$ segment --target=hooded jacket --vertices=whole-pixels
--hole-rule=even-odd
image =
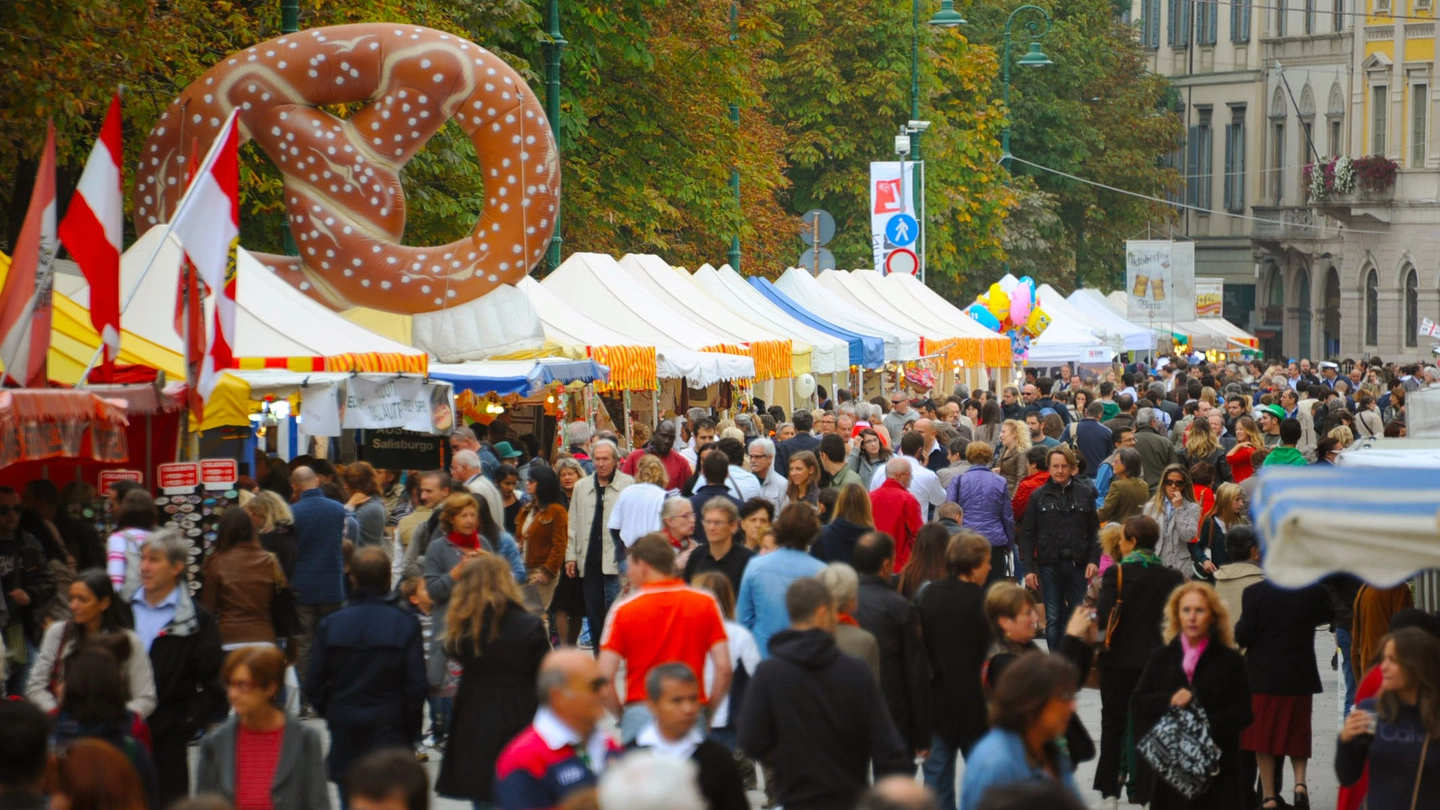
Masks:
[[[1274,466],[1278,465],[1289,466],[1305,466],[1310,463],[1299,449],[1293,446],[1280,445],[1272,449],[1266,458],[1263,466]]]
[[[856,524],[838,516],[823,528],[818,539],[811,547],[811,555],[825,563],[839,562],[851,565],[855,546],[861,536],[870,531],[870,527]]]
[[[914,767],[887,710],[878,684],[863,661],[840,653],[832,636],[820,629],[798,630],[786,629],[770,638],[770,657],[760,664],[746,691],[738,724],[738,746],[755,759],[765,758],[773,765],[776,803],[790,810],[827,810],[853,806],[867,786],[867,767],[873,763],[875,780],[891,774],[913,774]]]

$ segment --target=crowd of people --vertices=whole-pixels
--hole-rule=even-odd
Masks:
[[[344,806],[423,810],[433,790],[420,761],[441,757],[433,793],[503,810],[572,807],[744,810],[750,790],[783,808],[934,807],[955,810],[1077,806],[1076,764],[1097,759],[1093,788],[1110,808],[1123,797],[1159,807],[1307,808],[1313,696],[1321,691],[1316,632],[1331,631],[1348,684],[1336,763],[1344,807],[1440,807],[1440,746],[1440,620],[1414,609],[1407,585],[1380,589],[1341,575],[1295,591],[1266,581],[1247,506],[1262,465],[1326,464],[1360,436],[1403,434],[1404,398],[1435,372],[1378,363],[1235,366],[1169,358],[1156,366],[1026,375],[1018,384],[915,401],[903,387],[869,401],[822,391],[817,409],[714,415],[698,407],[645,431],[638,447],[578,420],[564,425],[556,453],[509,432],[504,420],[454,431],[448,470],[394,471],[315,458],[269,459],[219,521],[207,552],[161,521],[154,499],[138,484],[117,485],[108,498],[115,531],[104,539],[65,512],[66,497],[47,480],[0,492],[5,705],[0,708],[0,807],[63,810],[329,810],[332,781]],[[1180,782],[1146,742],[1187,712],[1201,718],[1219,765],[1197,790]],[[1079,689],[1099,689],[1101,726],[1089,730],[1074,712]]]

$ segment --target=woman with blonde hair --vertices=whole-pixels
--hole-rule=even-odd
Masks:
[[[1344,449],[1349,447],[1355,440],[1354,434],[1350,427],[1342,424],[1331,429],[1326,435],[1327,438],[1335,439],[1339,445],[1339,449]]]
[[[1217,487],[1214,506],[1202,519],[1197,541],[1188,545],[1197,577],[1213,582],[1212,576],[1215,570],[1232,561],[1226,546],[1226,536],[1233,527],[1250,523],[1243,489],[1236,483],[1224,483]]]
[[[1237,443],[1226,453],[1226,460],[1231,473],[1231,479],[1238,485],[1253,475],[1255,467],[1252,457],[1256,450],[1263,446],[1264,438],[1255,420],[1246,414],[1235,421],[1233,430]]]
[[[1208,418],[1195,418],[1187,429],[1185,445],[1181,453],[1181,461],[1187,469],[1198,463],[1209,463],[1214,469],[1214,482],[1230,481],[1230,471],[1226,461],[1226,451],[1219,443],[1211,429]]]
[[[296,551],[293,515],[288,504],[275,492],[267,490],[259,490],[243,507],[255,526],[262,547],[276,556],[287,579],[293,579]]]
[[[861,536],[874,529],[872,509],[868,490],[861,484],[852,482],[841,487],[838,495],[833,518],[824,528],[811,549],[811,555],[827,563],[851,563],[855,546]]]
[[[432,614],[432,633],[435,640],[447,637],[448,614],[454,591],[467,563],[498,548],[503,533],[490,510],[487,500],[463,492],[451,494],[440,505],[441,516],[439,522],[444,534],[431,542],[424,559],[423,572],[427,592],[434,603]],[[448,666],[442,644],[431,644],[427,657],[427,673],[431,686],[439,686],[445,682]]]
[[[454,700],[451,733],[436,784],[436,794],[483,804],[492,802],[495,763],[504,746],[530,724],[538,707],[535,683],[543,657],[551,650],[541,618],[527,611],[507,563],[496,555],[486,555],[472,562],[464,563],[451,595],[446,628],[438,646],[461,667],[462,672]]]
[[[1160,526],[1159,557],[1165,565],[1183,573],[1188,577],[1193,573],[1189,545],[1199,530],[1201,511],[1189,473],[1184,465],[1175,462],[1164,469],[1156,493],[1144,508],[1143,514],[1153,519]]]
[[[1007,497],[1013,498],[1018,484],[1029,473],[1027,454],[1033,444],[1028,426],[1022,420],[1010,419],[1002,423],[999,431],[1000,443],[1000,453],[994,470],[1005,477],[1007,485]]]
[[[1210,735],[1221,751],[1219,770],[1203,794],[1190,800],[1162,779],[1155,779],[1151,810],[1198,807],[1238,808],[1247,806],[1245,779],[1242,775],[1240,735],[1252,720],[1251,700],[1243,658],[1236,649],[1227,607],[1213,587],[1203,582],[1188,582],[1173,590],[1166,604],[1162,636],[1165,644],[1151,653],[1132,697],[1134,739],[1141,740],[1172,707],[1186,707],[1193,702],[1203,708],[1210,725]]]

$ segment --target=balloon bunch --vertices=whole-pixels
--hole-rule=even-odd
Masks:
[[[1012,342],[1012,353],[1017,363],[1028,360],[1029,342],[1044,332],[1052,320],[1037,304],[1034,280],[1027,275],[1017,281],[1008,276],[1000,282],[994,283],[966,309],[966,313],[978,323],[993,331],[1005,334]]]

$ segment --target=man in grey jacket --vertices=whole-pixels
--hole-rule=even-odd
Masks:
[[[610,440],[595,440],[591,453],[596,472],[575,483],[570,506],[566,567],[568,575],[581,579],[589,628],[593,647],[598,651],[598,641],[610,606],[618,596],[620,588],[614,542],[607,531],[611,511],[619,494],[635,480],[618,470],[619,448]]]
[[[1159,412],[1152,408],[1140,408],[1137,415],[1137,427],[1134,438],[1136,450],[1141,456],[1143,477],[1153,497],[1158,487],[1162,471],[1171,464],[1176,463],[1177,457],[1173,444],[1163,435],[1163,420]]]

